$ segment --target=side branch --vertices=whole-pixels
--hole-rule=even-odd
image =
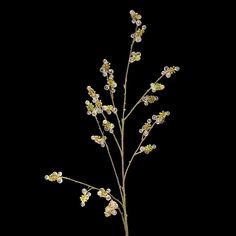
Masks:
[[[142,98],[148,94],[146,93],[149,93],[151,89],[150,87],[147,91],[146,89],[146,91],[137,102],[132,108],[129,112],[125,117],[124,119],[126,120],[131,114],[138,105],[142,102]],[[164,77],[164,75],[162,75],[154,82],[156,83],[160,81],[160,79]]]
[[[145,140],[147,137],[148,136],[142,136],[142,138],[137,148],[133,154],[125,171],[124,179],[126,179],[127,174],[131,164],[132,164],[133,161],[135,157],[136,156],[141,152],[138,152],[142,144]],[[149,131],[149,134],[153,128],[155,124],[155,122],[154,122],[151,127]]]
[[[119,189],[121,197],[122,198],[123,197],[121,189],[120,181],[115,167],[110,151],[106,141],[105,140],[105,144],[109,158],[113,169],[113,171],[115,175],[116,179]],[[98,127],[103,137],[104,137],[104,132],[103,132],[98,120],[96,116],[95,117],[96,121],[98,125]]]
[[[115,133],[114,135],[114,131],[112,134],[114,139],[121,154],[122,154],[122,152],[121,147],[117,139]],[[106,121],[107,119],[105,115],[103,111],[102,113],[103,117]]]
[[[80,184],[87,187],[91,189],[97,190],[99,191],[100,189],[96,187],[80,181],[76,180],[73,179],[68,177],[62,176],[62,180],[63,179],[76,183]],[[122,205],[121,201],[115,197],[110,193],[108,194],[116,201],[120,204]]]
[[[121,134],[121,129],[122,131],[121,126],[120,119],[117,113],[117,111],[115,114],[117,121],[120,131]],[[112,92],[110,90],[110,95],[113,107],[117,107],[115,105],[114,99],[114,96]]]

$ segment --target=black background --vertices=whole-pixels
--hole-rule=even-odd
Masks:
[[[59,234],[66,230],[66,235],[94,235],[94,231],[99,235],[123,235],[123,227],[119,217],[105,218],[103,213],[106,202],[98,198],[94,192],[86,207],[81,208],[79,198],[82,187],[73,183],[65,181],[60,185],[44,181],[44,175],[56,171],[61,171],[66,176],[103,187],[111,187],[113,194],[117,193],[114,176],[105,151],[90,140],[91,135],[99,133],[94,120],[91,116],[87,116],[84,101],[88,98],[86,86],[91,85],[101,96],[104,103],[109,103],[109,96],[103,89],[105,80],[99,71],[103,58],[107,58],[115,71],[115,79],[118,84],[116,96],[117,105],[121,105],[122,88],[129,48],[131,41],[130,35],[134,29],[128,12],[132,9],[143,15],[143,23],[148,26],[141,43],[135,44],[134,51],[142,52],[142,60],[131,65],[128,84],[127,110],[131,107],[149,86],[158,77],[164,66],[178,65],[182,70],[169,79],[163,79],[166,89],[160,92],[160,101],[147,107],[140,105],[127,122],[126,147],[129,155],[135,149],[140,137],[138,130],[151,115],[162,110],[169,110],[171,114],[166,123],[154,129],[146,143],[155,143],[158,149],[150,155],[140,155],[130,170],[127,189],[130,235],[139,235],[143,229],[147,236],[158,234],[199,232],[210,223],[208,217],[212,213],[211,200],[208,196],[215,181],[209,172],[209,161],[202,149],[208,142],[196,138],[199,134],[205,138],[207,134],[201,131],[199,120],[206,119],[200,103],[205,92],[199,81],[199,68],[205,68],[207,53],[199,60],[203,40],[207,45],[207,38],[203,30],[208,27],[199,23],[205,13],[201,6],[164,2],[152,3],[145,1],[110,2],[102,1],[96,6],[91,3],[76,6],[67,4],[43,5],[28,6],[30,10],[21,16],[22,21],[16,24],[20,29],[19,47],[22,54],[17,54],[22,65],[19,69],[25,78],[18,82],[24,89],[21,95],[19,119],[19,131],[15,138],[20,140],[19,150],[24,154],[20,162],[25,164],[24,179],[28,188],[20,195],[24,200],[20,206],[22,210],[17,212],[27,217],[24,224],[20,226],[24,232],[32,231],[29,225],[41,233],[50,233]],[[23,186],[16,185],[19,189]]]

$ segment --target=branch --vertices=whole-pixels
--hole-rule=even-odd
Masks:
[[[119,149],[120,153],[122,153],[121,147],[117,139],[115,133],[114,135],[114,131],[112,134],[115,141]],[[107,120],[106,116],[105,115],[103,111],[102,114],[105,120]]]
[[[118,212],[119,210],[123,223],[124,225],[125,223],[123,213],[119,207],[118,208]],[[123,206],[122,205],[122,207],[123,207]]]
[[[150,92],[151,88],[150,88],[147,90],[146,91],[137,102],[132,108],[128,114],[126,115],[124,119],[126,120],[131,114],[136,107],[142,102],[142,98],[149,92]],[[160,82],[159,81],[160,79],[164,77],[164,75],[161,75],[154,83]]]
[[[129,69],[130,63],[130,58],[133,48],[133,47],[135,40],[133,39],[131,44],[130,49],[128,61],[126,71],[125,77],[124,88],[124,97],[123,108],[122,117],[124,120],[125,114],[126,101],[127,93],[127,82]]]
[[[62,177],[63,179],[73,182],[80,184],[87,187],[91,189],[94,189],[99,191],[100,189],[96,187],[80,181],[74,180],[74,179],[63,176]],[[111,197],[112,198],[120,204],[122,205],[121,201],[115,197],[110,193],[109,194]]]
[[[148,136],[142,136],[141,140],[137,148],[133,154],[130,160],[125,172],[124,179],[126,179],[127,174],[131,164],[133,161],[135,156],[137,156],[137,155],[141,153],[139,152],[138,152],[140,148],[140,147],[147,137]],[[156,123],[154,122],[151,127],[149,131],[149,134]]]
[[[117,172],[112,158],[109,148],[109,146],[108,146],[106,141],[105,140],[105,144],[108,154],[108,155],[110,159],[111,163],[116,179],[119,189],[121,197],[122,198],[123,198],[122,191],[121,192],[121,187],[118,175],[117,176]],[[95,117],[96,121],[98,125],[100,131],[103,137],[104,137],[104,134],[98,120],[96,116]]]
[[[121,125],[119,117],[117,113],[117,111],[115,114],[117,121],[120,131],[121,132],[122,128],[121,130]],[[115,105],[114,99],[114,96],[112,92],[110,90],[110,95],[113,107],[117,107]]]
[[[125,114],[126,106],[127,88],[127,82],[129,69],[130,63],[130,58],[133,48],[135,41],[134,37],[133,39],[130,48],[130,50],[128,60],[125,76],[124,87],[124,96],[123,105],[122,114],[122,118],[121,123],[122,121],[121,138],[121,147],[122,151],[121,158],[122,164],[121,162],[122,168],[122,174],[123,188],[125,188],[124,183],[125,170],[124,163],[124,143],[125,125]],[[138,26],[137,25],[135,30],[136,31]],[[124,197],[125,199],[125,196]]]
[[[122,151],[119,143],[114,133],[112,133],[116,143],[118,147],[121,154],[122,154]]]

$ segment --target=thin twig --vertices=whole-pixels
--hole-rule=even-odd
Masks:
[[[121,126],[120,119],[117,112],[115,114],[117,121],[120,131],[121,134],[121,129],[122,131]],[[112,92],[110,90],[110,95],[113,107],[116,108],[114,100],[114,96]]]
[[[88,184],[77,180],[75,180],[71,178],[63,176],[62,178],[66,180],[68,180],[72,182],[74,182],[85,186],[91,189],[91,190],[94,189],[99,191],[100,190],[99,188]],[[110,193],[109,194],[111,197],[112,198],[120,204],[122,205],[121,201],[115,197]]]
[[[119,207],[118,208],[118,212],[119,210],[123,223],[124,225],[125,223],[124,222],[124,218],[123,213]]]
[[[120,153],[122,153],[121,147],[117,139],[115,133],[114,135],[114,131],[112,134],[115,141],[119,149]],[[106,121],[107,119],[105,115],[103,111],[102,113],[103,117]]]
[[[106,140],[105,142],[105,145],[108,153],[109,159],[110,157],[111,166],[112,164],[113,171],[115,175],[116,179],[119,189],[121,197],[121,199],[123,195],[122,194],[120,182],[119,177],[118,177],[116,169],[109,149],[109,145],[108,147]],[[104,137],[104,134],[102,130],[98,120],[96,116],[95,117],[96,121],[98,125],[98,127],[103,137]]]
[[[119,149],[120,153],[122,153],[122,151],[119,143],[114,133],[112,133],[115,141]]]
[[[150,88],[146,90],[146,91],[137,102],[132,108],[129,112],[125,117],[125,120],[129,117],[135,108],[142,102],[142,98],[145,96],[146,96],[147,93],[150,92],[151,88],[150,86]],[[159,82],[160,79],[164,77],[164,75],[161,75],[155,82],[155,83]]]
[[[125,172],[124,179],[126,179],[127,174],[131,164],[133,162],[134,158],[138,153],[139,155],[138,149],[139,151],[140,147],[147,137],[148,136],[144,136],[144,138],[142,135],[142,138],[137,148],[133,154],[130,160]],[[154,122],[151,127],[149,131],[149,134],[156,123]]]
[[[125,114],[126,106],[127,88],[127,82],[129,69],[130,63],[130,58],[133,48],[133,47],[135,40],[133,39],[131,44],[129,54],[127,66],[125,75],[124,88],[124,97],[122,113],[122,123],[121,140],[122,158],[122,180],[124,180],[124,172],[125,174],[124,165],[124,143],[125,125]],[[124,190],[124,185],[123,186],[123,192]],[[135,32],[137,28],[138,27],[136,27]],[[124,183],[124,181],[122,182]]]
[[[129,69],[130,63],[130,59],[133,48],[133,46],[135,41],[134,37],[133,39],[130,48],[129,56],[127,66],[125,75],[124,88],[124,97],[122,111],[121,130],[121,147],[122,151],[121,156],[121,163],[122,181],[122,190],[123,192],[122,205],[124,213],[124,219],[123,224],[124,222],[124,228],[127,236],[128,234],[128,221],[127,217],[126,200],[125,178],[125,166],[124,157],[125,159],[124,144],[125,126],[125,115],[126,107],[127,89],[127,82]],[[137,25],[135,31],[135,33],[137,29]]]

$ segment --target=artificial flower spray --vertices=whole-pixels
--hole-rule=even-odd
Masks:
[[[132,156],[126,156],[124,150],[128,141],[125,139],[126,121],[135,110],[138,105],[143,104],[146,106],[155,102],[159,99],[155,94],[165,89],[164,85],[159,82],[164,78],[170,78],[175,72],[179,71],[179,67],[175,66],[170,67],[166,66],[157,78],[150,85],[150,86],[137,101],[128,112],[126,108],[127,86],[130,65],[137,63],[141,60],[141,52],[135,51],[134,50],[142,40],[143,35],[147,27],[141,23],[142,16],[131,9],[130,14],[132,23],[135,25],[135,29],[131,36],[131,42],[130,49],[126,71],[123,83],[123,100],[120,115],[117,113],[118,109],[115,104],[115,96],[117,84],[115,80],[114,72],[109,61],[104,58],[100,71],[106,82],[104,86],[105,91],[109,93],[110,97],[110,104],[104,104],[100,96],[91,86],[87,86],[88,95],[90,99],[85,101],[85,105],[87,110],[87,115],[91,116],[97,124],[98,129],[96,134],[91,135],[91,141],[99,145],[106,150],[111,167],[113,170],[119,194],[118,196],[114,196],[110,188],[97,187],[87,183],[64,176],[61,172],[54,172],[50,175],[46,175],[45,179],[52,182],[56,182],[61,184],[64,180],[74,182],[82,186],[80,200],[81,207],[85,207],[89,200],[95,192],[98,197],[104,199],[107,203],[103,213],[105,217],[112,217],[119,214],[123,223],[125,236],[129,236],[126,189],[126,182],[129,170],[135,159],[139,155],[145,155],[149,154],[156,149],[156,144],[146,143],[146,140],[153,128],[163,123],[170,114],[170,111],[161,111],[149,118],[141,127],[137,129],[140,134],[140,142],[134,150]],[[120,166],[115,165],[112,153],[114,150],[109,147],[109,139],[114,139],[120,156]],[[110,121],[109,116],[115,116],[115,124]]]

